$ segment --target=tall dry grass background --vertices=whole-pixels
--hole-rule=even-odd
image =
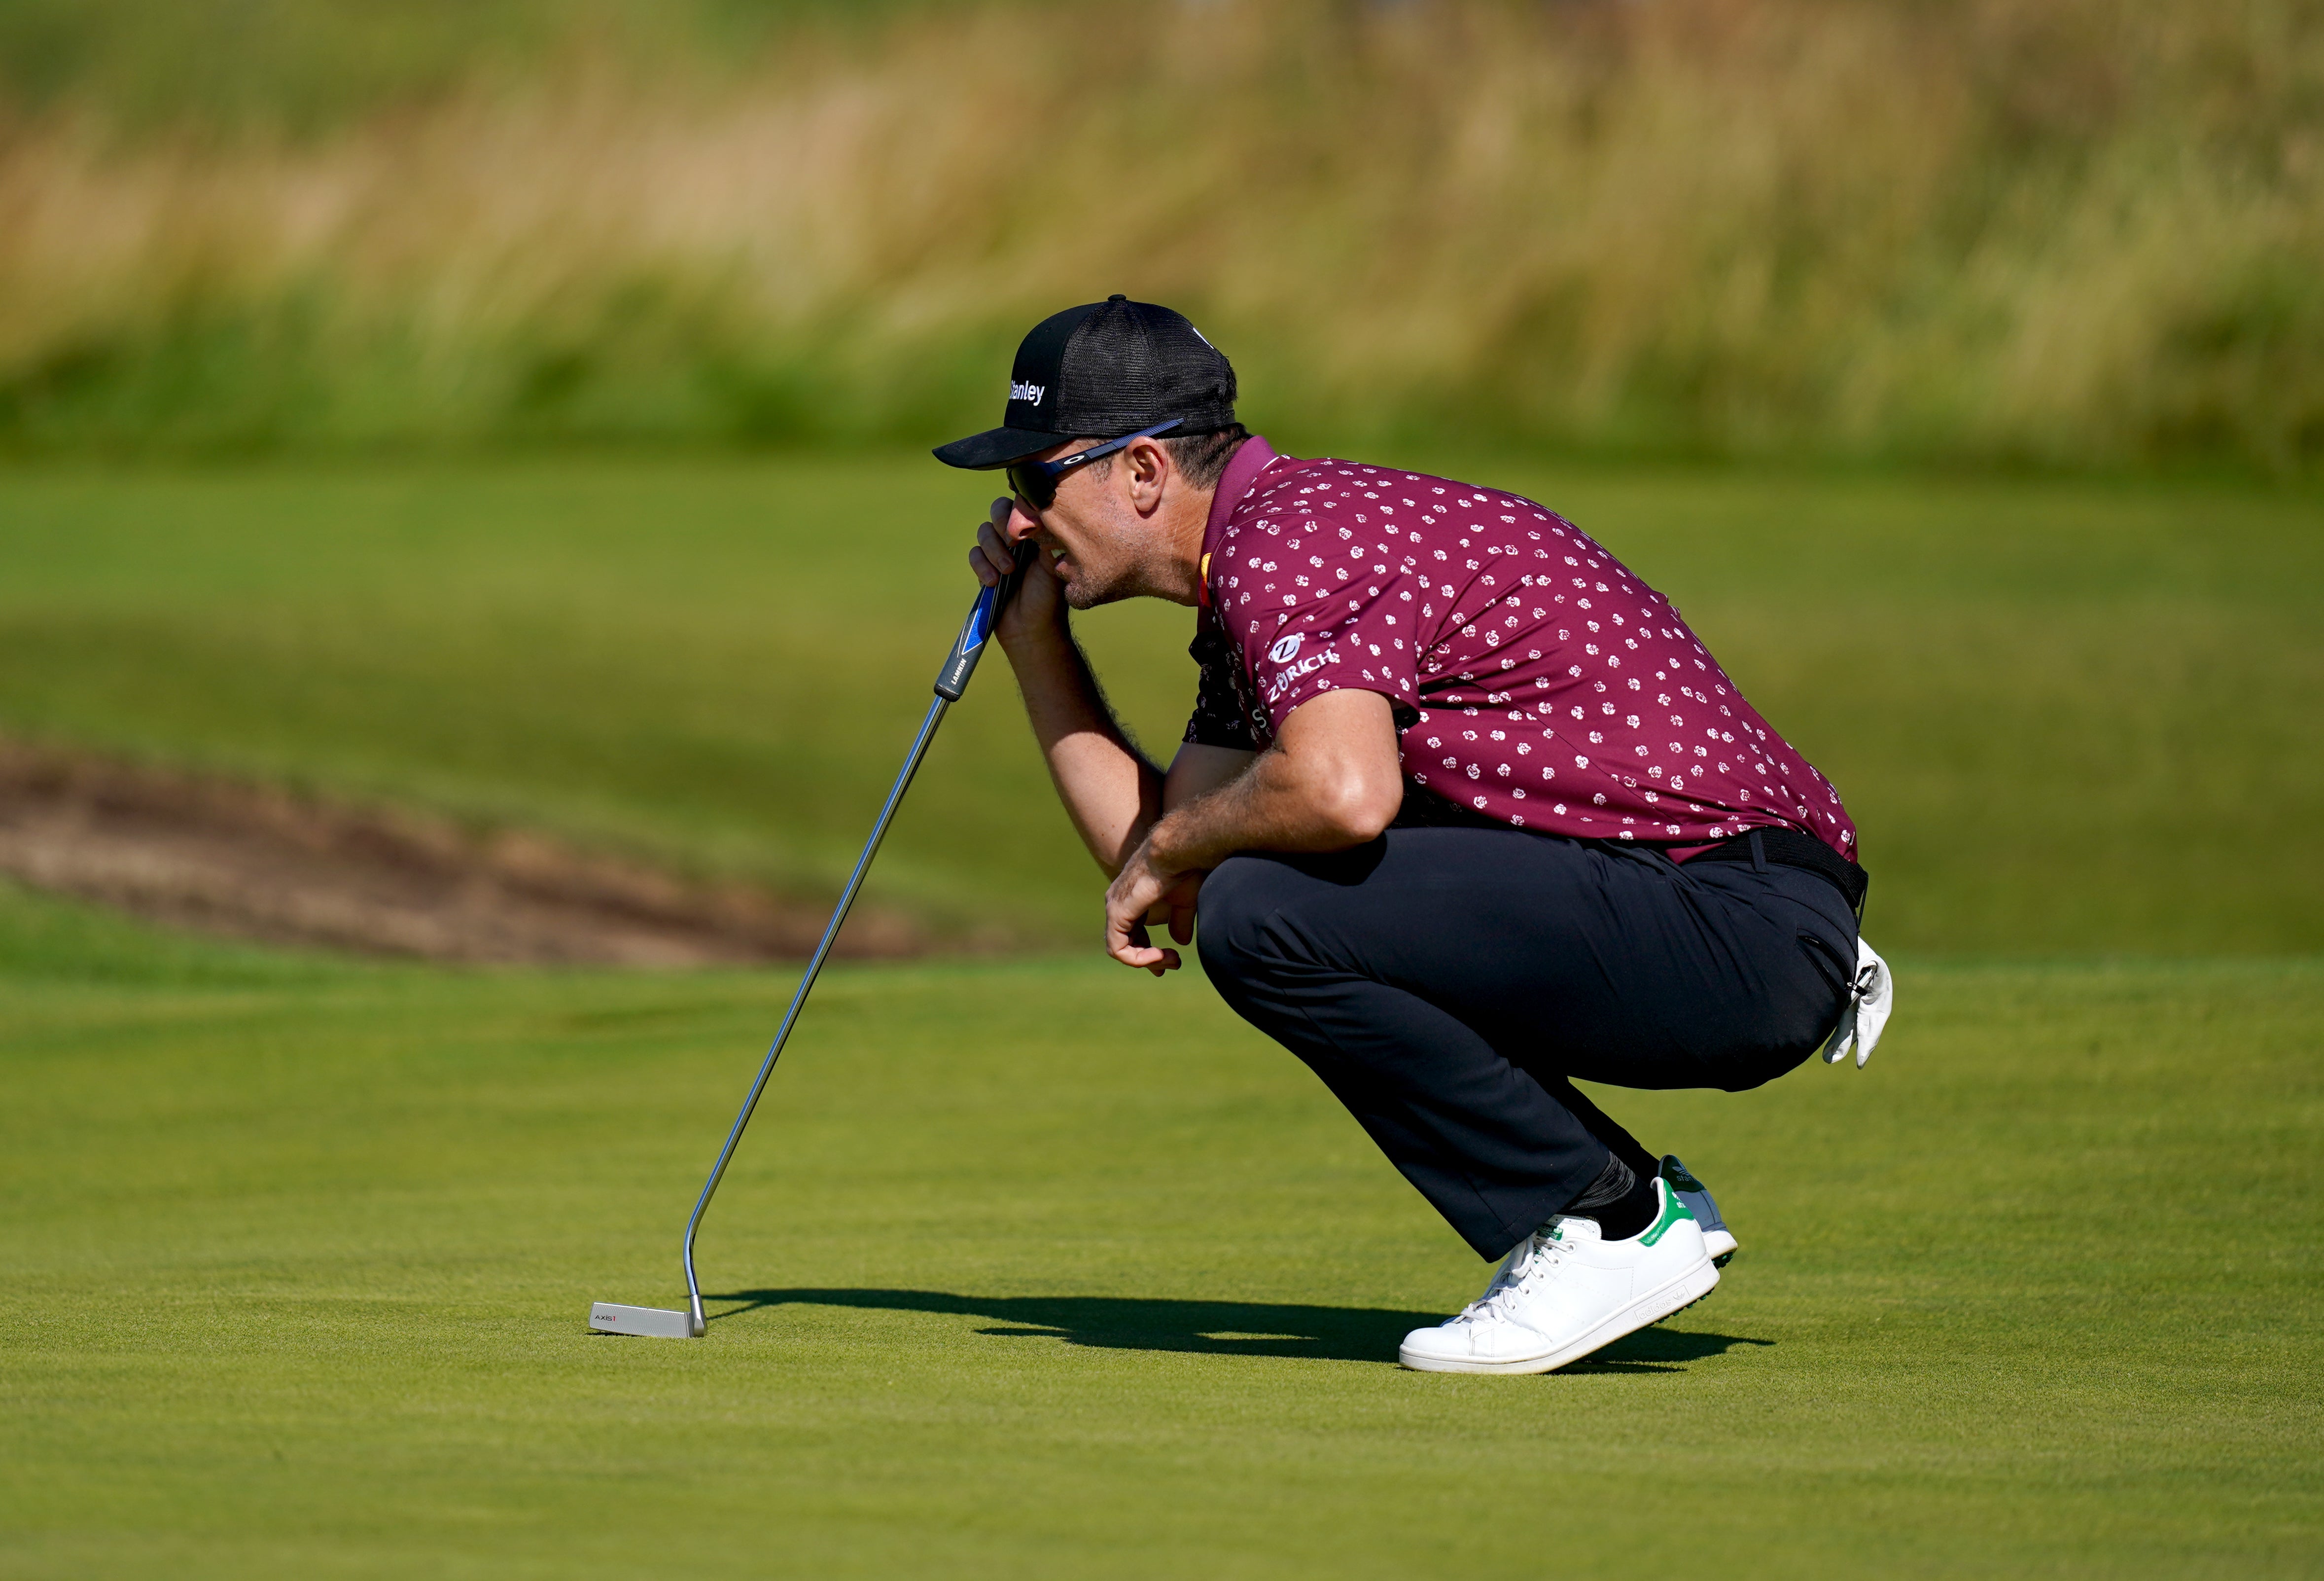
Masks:
[[[22,102],[0,125],[0,441],[20,448],[483,442],[537,439],[803,440],[936,437],[997,412],[1008,347],[1036,315],[1117,290],[1183,306],[1236,357],[1254,418],[1334,443],[1452,433],[1590,448],[2111,464],[2186,458],[2296,472],[2324,459],[2324,5],[2315,0],[1409,0],[1397,5],[1211,0],[1197,5],[927,7],[851,30],[809,22],[772,29],[744,60],[644,68],[588,43],[300,130],[129,117],[95,94]]]

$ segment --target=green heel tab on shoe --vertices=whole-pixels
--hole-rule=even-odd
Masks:
[[[1644,1232],[1640,1238],[1643,1245],[1653,1246],[1672,1225],[1681,1220],[1693,1220],[1695,1216],[1665,1178],[1656,1181],[1658,1191],[1663,1200],[1663,1209],[1655,1223]]]

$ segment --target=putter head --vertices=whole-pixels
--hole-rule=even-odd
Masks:
[[[596,1302],[591,1308],[589,1327],[593,1332],[681,1338],[696,1337],[689,1312]]]

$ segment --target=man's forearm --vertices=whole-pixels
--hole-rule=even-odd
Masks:
[[[1136,751],[1116,721],[1086,661],[1063,620],[1005,645],[1027,707],[1028,718],[1064,806],[1088,848],[1109,876],[1116,873],[1159,814],[1163,780],[1159,770]]]
[[[1357,717],[1377,713],[1385,745],[1363,734],[1344,735],[1336,724],[1322,730],[1299,730],[1253,759],[1240,775],[1169,812],[1154,824],[1149,837],[1154,863],[1167,871],[1207,870],[1239,851],[1325,852],[1344,849],[1376,837],[1395,816],[1401,800],[1401,781],[1393,752],[1394,738],[1385,703],[1358,692],[1323,706]],[[1319,716],[1310,716],[1302,725],[1317,724]]]
[[[1321,816],[1279,754],[1262,753],[1240,777],[1167,814],[1152,827],[1151,843],[1157,864],[1172,871],[1207,870],[1240,850],[1320,852],[1342,849],[1370,837],[1372,833],[1351,829],[1340,820]]]
[[[1174,939],[1182,944],[1191,939],[1198,876],[1240,850],[1320,852],[1347,849],[1375,838],[1393,821],[1402,800],[1402,781],[1392,707],[1386,697],[1367,691],[1333,690],[1296,707],[1273,743],[1228,781],[1171,809],[1130,853],[1107,892],[1107,948],[1122,964],[1160,974],[1178,965],[1177,952],[1148,942],[1145,924],[1167,919]]]

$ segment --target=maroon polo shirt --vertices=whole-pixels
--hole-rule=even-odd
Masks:
[[[1194,652],[1204,669],[1188,743],[1262,750],[1295,708],[1325,690],[1378,691],[1392,702],[1407,781],[1476,816],[1563,837],[1641,840],[1685,855],[1753,827],[1794,827],[1857,861],[1857,834],[1836,790],[1753,710],[1670,604],[1573,524],[1530,500],[1443,478],[1339,460],[1284,458],[1257,437],[1236,450],[1213,501],[1203,549],[1204,598]]]

